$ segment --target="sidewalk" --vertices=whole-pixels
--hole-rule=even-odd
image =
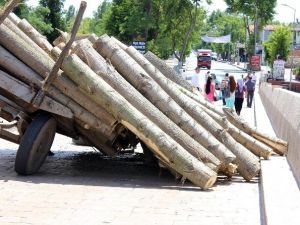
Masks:
[[[300,220],[300,192],[287,160],[286,157],[272,156],[270,160],[262,160],[261,163],[260,188],[260,195],[262,202],[262,212],[264,220],[264,224],[269,225],[280,225],[285,224],[294,225],[298,225]],[[257,86],[254,100],[254,104],[252,108],[242,112],[242,116],[253,124],[256,125],[259,130],[271,135],[275,135],[275,133],[261,101],[259,93],[259,87]]]

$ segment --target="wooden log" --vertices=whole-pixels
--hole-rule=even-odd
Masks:
[[[186,110],[186,112],[200,124],[229,149],[233,152],[236,157],[235,163],[238,165],[238,171],[246,180],[250,180],[259,173],[260,169],[260,164],[258,159],[242,145],[235,141],[231,135],[221,126],[204,111],[198,103],[182,93],[174,82],[168,79],[158,70],[141,54],[132,46],[127,48],[126,52],[140,64],[145,70],[182,108]]]
[[[104,58],[108,58],[120,73],[141,93],[151,102],[182,129],[217,157],[222,162],[227,165],[235,159],[235,156],[222,144],[212,135],[208,132],[190,116],[159,86],[135,61],[106,35],[102,35],[95,43],[94,47]]]
[[[38,45],[31,46],[33,45],[27,43],[31,40],[26,36],[20,37],[18,35],[3,24],[0,27],[0,44],[3,46],[20,59],[27,65],[30,67],[42,77],[45,78],[52,68],[55,62],[50,58],[48,54],[41,54],[42,49],[38,50]],[[77,87],[70,80],[63,76],[59,75],[53,84],[58,89],[66,95],[75,101],[88,111],[95,115],[99,119],[106,121],[113,127],[116,123],[116,119],[115,119],[101,107],[95,104],[88,98],[84,95],[80,94]],[[15,31],[19,28],[15,26]],[[62,70],[58,73],[61,74]],[[25,40],[22,38],[26,38]]]
[[[237,127],[242,130],[246,133],[254,137],[258,140],[262,142],[272,148],[277,154],[282,155],[287,154],[288,149],[288,145],[287,142],[280,139],[276,137],[273,137],[260,131],[255,127],[252,126],[236,114],[235,114],[224,108],[223,110],[225,113],[229,121],[235,125]]]
[[[113,114],[120,122],[140,138],[145,143],[153,149],[158,156],[163,158],[168,164],[172,168],[198,186],[204,189],[210,188],[216,180],[217,174],[186,151],[176,142],[159,128],[145,116],[131,105],[131,104],[120,95],[95,73],[75,55],[70,55],[64,60],[63,67],[66,75],[70,77],[85,93],[97,103],[107,108],[109,112]],[[91,93],[91,86],[93,91]]]
[[[185,80],[174,70],[167,65],[164,61],[159,58],[154,54],[152,52],[148,51],[144,56],[150,62],[163,74],[169,79],[181,86],[190,91],[193,91],[192,85]]]
[[[259,157],[263,157],[265,159],[269,159],[273,152],[271,148],[252,137],[244,132],[235,127],[235,126],[228,121],[226,117],[222,117],[212,111],[208,109],[203,106],[203,110],[214,119],[224,128],[225,128],[230,135],[237,141],[248,149],[254,154]]]
[[[16,26],[20,21],[21,23],[21,19],[16,15],[12,12],[8,15],[9,20],[11,20]]]
[[[86,110],[74,101],[65,95],[57,89],[51,86],[48,91],[49,96],[53,97],[57,101],[71,109],[74,114],[75,118],[77,118],[84,123],[85,128],[91,127],[95,127],[96,130],[104,135],[107,139],[112,141],[112,137],[115,137],[112,130],[111,125],[104,120],[100,120],[92,114]],[[0,47],[0,66],[8,71],[20,80],[33,87],[41,88],[42,84],[42,77],[14,56],[1,46]]]
[[[0,17],[0,24],[2,24],[2,22],[6,19],[9,14],[21,1],[22,0],[12,0],[8,1],[4,6],[2,10],[1,8]]]
[[[180,90],[188,96],[202,105],[216,113],[220,116],[226,116],[229,121],[235,126],[244,132],[253,137],[259,141],[272,148],[277,154],[282,155],[286,154],[287,152],[288,146],[287,142],[276,137],[273,137],[260,131],[255,127],[252,126],[230,111],[225,108],[224,109],[228,111],[224,113],[222,109],[212,104],[200,97],[182,88]]]
[[[91,43],[87,40],[82,40],[77,43],[76,50],[73,51],[97,74],[119,93],[136,108],[142,113],[146,116],[166,133],[169,135],[185,149],[195,157],[199,159],[208,166],[212,169],[216,171],[220,165],[220,161],[216,157],[197,142],[181,129],[150,102],[131,85],[110,65],[106,63],[105,59],[92,47]]]
[[[40,34],[26,19],[22,19],[17,25],[20,29],[42,49],[47,53],[50,54],[53,47],[47,40],[46,37]]]
[[[75,21],[71,31],[71,35],[69,40],[66,45],[63,49],[57,60],[54,65],[49,74],[49,75],[45,78],[42,89],[46,91],[51,84],[56,78],[58,76],[58,72],[65,57],[68,54],[71,47],[75,39],[76,34],[79,28],[84,12],[87,6],[87,3],[84,1],[82,1],[80,5],[80,7],[75,19]]]

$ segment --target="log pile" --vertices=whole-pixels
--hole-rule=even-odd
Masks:
[[[65,34],[56,42],[57,46],[53,46],[25,20],[21,20],[11,13],[0,26],[0,68],[11,76],[39,90],[71,109],[75,116],[75,123],[84,130],[92,130],[95,138],[110,138],[117,125],[121,125],[136,135],[143,144],[153,152],[159,163],[182,178],[187,179],[203,189],[211,188],[216,180],[219,172],[231,177],[237,172],[248,182],[260,172],[260,159],[269,159],[273,152],[282,155],[287,152],[287,143],[275,137],[271,137],[261,132],[244,121],[229,109],[219,107],[208,102],[202,97],[194,93],[190,84],[181,78],[159,58],[149,51],[144,56],[132,47],[128,47],[115,38],[104,35],[98,38],[83,39],[68,45],[67,38]],[[62,57],[60,68],[51,80],[48,76],[56,65],[55,61]],[[104,146],[100,147],[106,154],[115,154],[114,149]]]

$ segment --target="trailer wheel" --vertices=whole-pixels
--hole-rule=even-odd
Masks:
[[[39,113],[33,120],[29,125],[21,139],[18,151],[16,156],[15,163],[15,170],[18,174],[23,175],[30,175],[36,173],[39,169],[45,160],[53,142],[56,131],[56,121],[50,114],[44,113]]]

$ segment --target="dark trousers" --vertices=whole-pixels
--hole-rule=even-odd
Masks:
[[[237,114],[240,115],[240,114],[242,107],[244,99],[245,98],[235,98],[235,109]]]
[[[247,107],[250,107],[251,109],[254,94],[254,90],[250,91],[247,91]]]
[[[225,99],[224,94],[225,93],[222,89],[221,93],[222,91],[222,98],[223,104],[225,107],[226,103]]]

